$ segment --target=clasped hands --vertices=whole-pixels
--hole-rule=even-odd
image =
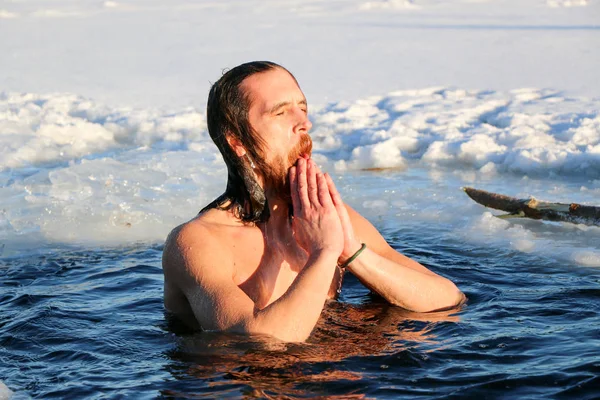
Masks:
[[[339,264],[343,262],[353,255],[361,247],[361,243],[356,239],[350,218],[346,208],[329,174],[323,173],[312,159],[307,156],[298,159],[295,165],[289,169],[289,177],[294,216],[292,226],[295,238],[301,247],[309,254],[316,252],[331,252],[337,255]]]

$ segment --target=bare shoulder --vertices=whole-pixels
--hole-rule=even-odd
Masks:
[[[254,303],[235,283],[233,279],[234,265],[233,261],[234,257],[231,250],[234,237],[240,225],[225,212],[218,210],[209,210],[190,221],[175,228],[167,238],[163,252],[164,292],[164,304],[166,309],[194,328],[213,330],[237,329],[239,323],[252,314]]]
[[[164,304],[166,309],[177,316],[189,326],[194,329],[210,326],[210,322],[197,317],[197,311],[202,315],[208,314],[201,305],[209,294],[221,282],[228,282],[231,275],[231,263],[227,259],[228,251],[222,251],[224,245],[219,225],[214,219],[214,214],[209,211],[175,228],[169,235],[164,246],[162,262],[164,278]]]
[[[227,263],[223,258],[229,253],[221,251],[224,246],[224,241],[220,232],[221,228],[217,220],[209,213],[201,215],[175,228],[168,236],[163,251],[163,271],[167,280],[182,278],[188,278],[192,277],[199,281],[203,276],[203,266],[212,264],[213,258],[219,255],[220,264],[226,267]],[[184,280],[189,282],[189,278]]]

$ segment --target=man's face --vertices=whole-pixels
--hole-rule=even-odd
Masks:
[[[312,125],[307,116],[308,109],[305,97],[292,76],[285,70],[276,67],[276,69],[250,76],[244,80],[241,87],[248,95],[250,100],[249,121],[254,130],[264,143],[266,148],[262,149],[263,156],[271,170],[263,172],[265,184],[276,190],[278,194],[285,196],[289,195],[289,182],[287,182],[287,172],[300,156],[310,155],[312,148],[312,142],[308,133]]]

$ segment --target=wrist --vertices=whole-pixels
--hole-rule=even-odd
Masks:
[[[346,247],[339,257],[339,264],[342,264],[351,257],[358,251],[359,251],[362,246],[361,242],[356,241],[352,244]]]
[[[337,260],[340,256],[340,252],[335,250],[336,249],[328,248],[319,248],[314,250],[310,253],[310,257],[316,259],[324,258],[327,259]]]
[[[339,259],[338,261],[339,267],[343,270],[345,269],[358,258],[365,249],[366,249],[367,245],[364,243],[362,243],[359,249],[348,258],[344,261],[340,263]]]

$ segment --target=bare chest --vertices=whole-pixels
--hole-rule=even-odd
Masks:
[[[239,241],[237,245],[232,246],[233,263],[234,265],[232,278],[235,284],[253,300],[260,310],[278,299],[288,290],[304,267],[309,255],[295,243],[267,243],[263,240],[249,240],[245,242]],[[336,297],[338,288],[341,284],[341,275],[336,272],[329,293],[330,298]]]

